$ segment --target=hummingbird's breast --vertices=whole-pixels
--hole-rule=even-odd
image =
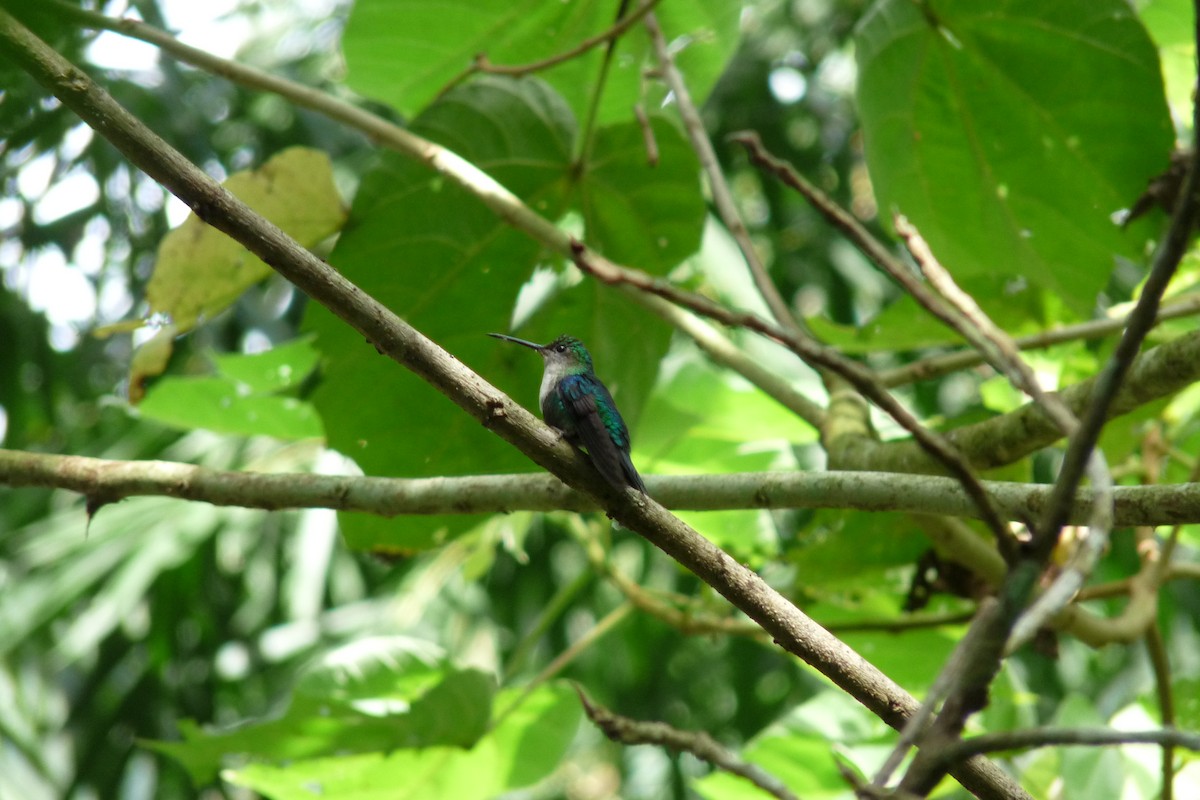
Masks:
[[[551,364],[546,364],[539,390],[539,403],[544,410],[547,400],[554,391],[558,382],[562,376],[557,374],[557,370],[552,369]]]
[[[569,438],[574,436],[576,427],[570,411],[566,406],[559,390],[560,382],[572,373],[560,363],[553,363],[548,361],[545,367],[539,393],[539,403],[543,418],[547,423],[560,430]]]

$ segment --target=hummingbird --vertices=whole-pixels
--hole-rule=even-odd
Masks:
[[[539,403],[545,422],[560,431],[573,446],[585,448],[594,465],[607,482],[619,489],[631,487],[645,494],[646,488],[630,457],[630,437],[626,426],[608,390],[595,374],[591,355],[581,341],[563,334],[545,346],[504,334],[490,333],[492,337],[525,346],[539,352],[544,362],[544,371],[539,394]]]

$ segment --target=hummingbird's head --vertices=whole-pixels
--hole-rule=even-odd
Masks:
[[[566,373],[591,371],[593,367],[591,356],[583,344],[579,340],[567,335],[561,335],[550,343],[540,348],[540,352],[545,360],[547,369],[557,372]]]

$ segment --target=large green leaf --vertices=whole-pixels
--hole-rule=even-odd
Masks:
[[[478,200],[411,161],[390,153],[360,187],[350,222],[330,260],[353,281],[473,367],[535,408],[540,359],[484,337],[487,332],[508,330],[521,286],[547,258],[535,242],[511,230]],[[570,151],[575,119],[556,94],[540,81],[484,78],[449,93],[414,122],[414,130],[448,146],[481,167],[550,220],[564,215],[574,197],[581,203],[589,240],[616,257],[638,258],[639,264],[662,274],[697,247],[705,210],[698,200],[697,164],[678,133],[662,120],[655,124],[661,155],[658,167],[647,164],[641,142],[630,128],[601,129],[594,147],[594,166],[577,176]],[[356,335],[322,309],[311,308],[306,325],[317,332],[326,360],[325,378],[312,399],[325,421],[329,444],[355,459],[368,474],[414,476],[529,471],[532,466],[509,446],[487,432],[415,376],[382,359]],[[589,281],[564,290],[561,285],[539,306],[523,334],[542,341],[569,332],[585,340],[632,427],[667,347],[669,331],[609,289]],[[475,523],[466,517],[383,520],[344,514],[344,530],[353,545],[424,548]],[[505,379],[510,364],[520,379]]]
[[[906,0],[880,0],[858,30],[859,98],[869,167],[883,213],[900,210],[918,226],[944,265],[957,276],[1019,277],[1063,294],[1077,311],[1090,309],[1113,269],[1115,254],[1136,254],[1139,242],[1112,223],[1111,215],[1136,199],[1150,177],[1165,168],[1173,137],[1155,48],[1124,0],[1011,0],[984,4],[962,0],[935,0],[919,5]],[[1004,298],[980,298],[998,305]]]
[[[589,243],[614,261],[662,274],[699,249],[706,209],[698,181],[699,166],[692,150],[673,124],[661,117],[651,118],[651,129],[658,151],[658,164],[650,167],[642,127],[634,123],[612,125],[599,130],[589,159],[587,173],[580,186],[582,207]]]
[[[482,54],[497,65],[524,65],[558,55],[613,26],[618,3],[595,0],[561,3],[538,0],[462,0],[434,3],[398,3],[387,0],[358,0],[352,9],[343,39],[350,86],[362,94],[387,102],[407,115],[415,115],[432,102]],[[676,56],[697,102],[703,102],[737,45],[740,5],[722,0],[702,0],[688,3],[662,3],[656,10],[665,32],[681,49]],[[651,63],[648,37],[638,25],[620,40],[605,83],[597,118],[600,123],[631,118],[633,104],[644,100],[651,108],[663,98],[659,89],[648,96],[642,70]],[[598,86],[604,49],[601,45],[538,74],[560,93],[575,113],[582,119]]]
[[[351,220],[329,260],[356,284],[486,376],[502,361],[502,348],[485,333],[506,329],[517,294],[539,256],[538,245],[505,225],[476,198],[429,172],[423,165],[395,154],[384,154],[378,167],[365,177],[352,209]],[[329,445],[354,458],[368,474],[399,476],[447,475],[533,469],[513,448],[487,432],[419,378],[381,357],[356,332],[315,304],[307,311],[305,327],[318,333],[318,345],[327,358],[323,379],[312,399],[325,422]],[[573,119],[556,95],[539,82],[492,79],[467,85],[445,97],[414,123],[415,131],[446,144],[506,185],[526,202],[555,217],[563,202]],[[428,547],[445,531],[462,531],[473,522],[462,517],[385,520],[356,515],[342,515],[343,531],[354,546]]]

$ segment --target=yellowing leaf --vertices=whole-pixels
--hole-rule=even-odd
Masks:
[[[168,234],[159,247],[158,258],[147,291],[152,313],[168,313],[180,334],[192,329],[202,317],[211,317],[231,304],[244,290],[266,277],[271,271],[268,266],[226,235],[192,215],[178,228]],[[231,192],[306,247],[314,245],[337,230],[344,221],[345,211],[333,181],[331,165],[325,153],[297,146],[281,152],[257,169],[234,174],[224,184]]]
[[[172,322],[170,330],[159,334],[135,353],[131,369],[130,400],[136,404],[143,396],[145,379],[161,374],[170,359],[173,337],[189,332],[203,319],[214,316],[234,302],[246,289],[268,276],[272,269],[234,240],[192,214],[177,228],[166,235],[160,245],[154,271],[146,290],[151,314],[166,314]],[[328,155],[320,151],[296,146],[280,152],[257,169],[235,173],[225,183],[226,188],[305,247],[311,247],[338,230],[344,222],[346,212],[336,188]],[[141,352],[152,343],[156,351],[152,355]]]

